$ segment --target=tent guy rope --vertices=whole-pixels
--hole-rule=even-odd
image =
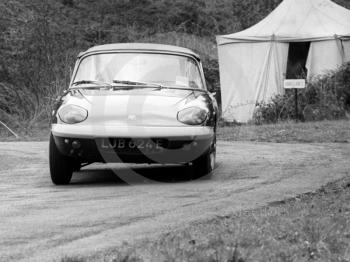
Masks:
[[[4,123],[1,121],[0,120],[0,124],[4,126],[7,130],[17,138],[19,138],[19,136],[10,128]]]

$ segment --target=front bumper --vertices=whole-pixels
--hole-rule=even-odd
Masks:
[[[57,125],[52,125],[52,132],[57,147],[62,154],[79,159],[84,162],[127,163],[159,163],[163,164],[178,163],[187,163],[194,160],[209,150],[214,140],[215,135],[213,128],[207,127],[105,127],[96,127],[84,128],[81,126]],[[141,144],[150,144],[152,151],[146,147],[120,148],[116,145],[120,140],[127,144],[137,141],[141,141]],[[161,144],[157,150],[151,146],[157,143]]]
[[[166,126],[162,127],[154,126],[110,126],[104,125],[100,126],[96,125],[90,125],[78,124],[74,125],[62,124],[53,124],[51,129],[53,136],[69,137],[82,138],[86,138],[93,139],[101,137],[125,137],[140,138],[161,137],[165,138],[170,137],[188,137],[211,138],[214,134],[214,128],[207,126]]]

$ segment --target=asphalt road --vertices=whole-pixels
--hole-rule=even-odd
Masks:
[[[228,214],[239,210],[257,207],[267,203],[291,197],[301,193],[312,191],[329,182],[347,176],[350,171],[350,144],[301,144],[243,143],[218,142],[218,165],[211,180],[185,181],[176,178],[187,171],[182,167],[140,166],[112,165],[98,165],[87,167],[81,172],[74,174],[71,185],[63,187],[53,186],[50,181],[48,167],[48,144],[44,142],[18,142],[16,143],[0,143],[0,261],[58,261],[63,255],[89,255],[100,254],[127,241],[131,243],[146,237],[151,239],[164,232],[182,227],[191,222]],[[116,175],[129,171],[131,166],[146,179],[132,179],[131,185],[121,181]]]

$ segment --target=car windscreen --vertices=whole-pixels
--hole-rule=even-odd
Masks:
[[[91,55],[84,58],[79,65],[76,75],[73,82],[90,80],[111,83],[116,80],[119,81],[133,81],[149,83],[155,83],[168,86],[172,86],[188,88],[195,88],[204,89],[200,71],[198,65],[195,60],[189,57],[178,55],[147,53],[105,53]]]

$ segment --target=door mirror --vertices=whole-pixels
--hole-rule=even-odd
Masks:
[[[215,90],[213,84],[207,80],[206,81],[207,90],[211,93],[215,92]]]

